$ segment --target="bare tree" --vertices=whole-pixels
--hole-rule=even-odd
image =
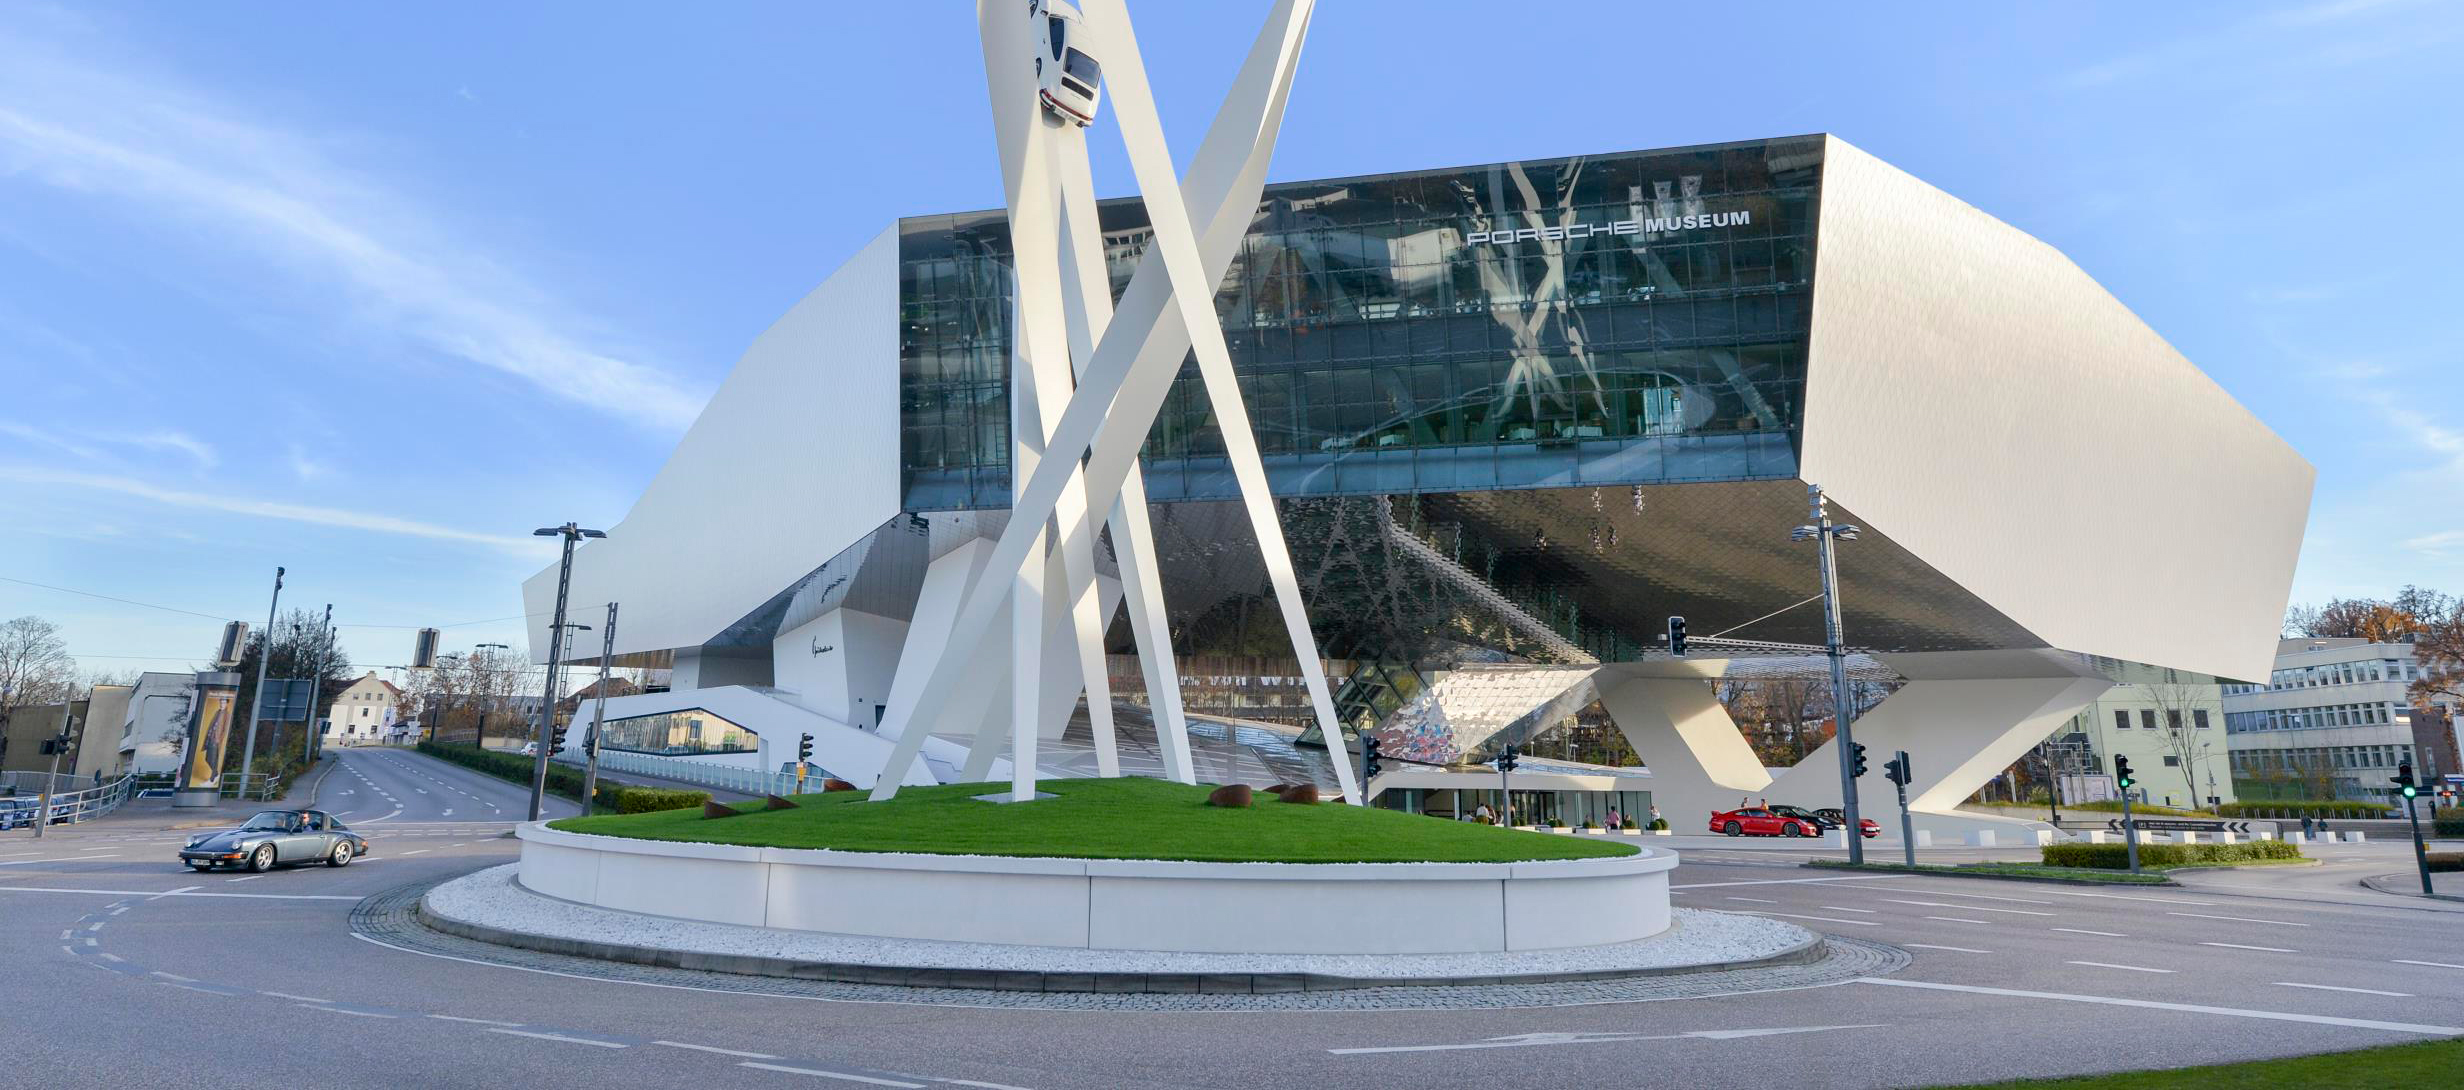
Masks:
[[[2198,785],[2198,774],[2215,746],[2214,740],[2220,727],[2214,724],[2211,709],[2218,704],[2219,692],[2217,687],[2172,683],[2143,686],[2158,715],[2160,735],[2183,775],[2192,807],[2199,807],[2205,798]],[[2199,725],[2203,718],[2212,725],[2202,731]]]
[[[76,664],[67,652],[55,623],[29,614],[0,623],[0,748],[5,748],[7,723],[17,710],[71,700],[78,687]]]

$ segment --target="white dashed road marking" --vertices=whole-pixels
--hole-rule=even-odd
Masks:
[[[2390,997],[2412,997],[2410,993],[2405,993],[2364,988],[2335,986],[2290,982],[2273,982],[2280,986],[2316,990],[2321,990],[2374,995]]]
[[[598,1047],[619,1049],[629,1047],[624,1043],[556,1034],[521,1030],[508,1028],[490,1028],[488,1032],[569,1043],[584,1044]]]
[[[737,1057],[749,1059],[768,1060],[779,1059],[775,1055],[694,1044],[662,1040],[649,1042],[655,1045]]]
[[[1963,918],[1932,916],[1926,916],[1925,919],[1947,922],[1958,922],[1983,925],[1989,921]]]
[[[2173,974],[2175,970],[2164,969],[2089,961],[2068,961],[2066,964],[2158,974]]]
[[[2296,951],[2289,949],[2231,943],[2215,942],[2201,942],[2200,945],[2214,947],[2237,949],[2254,951],[2291,953]]]
[[[2403,959],[2393,959],[2394,963],[2455,969],[2464,969],[2464,964],[2459,964]]]
[[[2308,927],[2310,924],[2286,921],[2180,912],[2170,912],[2166,914],[2178,916],[2276,925],[2281,926]]]
[[[2052,931],[2092,935],[2104,937],[2129,937],[2125,934],[2085,929],[2054,927]]]
[[[922,1090],[926,1084],[877,1078],[838,1072],[754,1062],[744,1062],[738,1066],[787,1073],[792,1073],[873,1085],[896,1087],[912,1090]]]
[[[2210,1014],[2224,1016],[2382,1030],[2442,1037],[2464,1035],[2464,1027],[2430,1025],[2156,1001],[2010,989],[1887,978],[1865,977],[1854,982],[1878,986],[1910,988],[2018,998],[2066,1001],[2092,1004]]]

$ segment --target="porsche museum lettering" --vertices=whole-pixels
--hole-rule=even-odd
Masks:
[[[1560,241],[1606,235],[1632,235],[1646,233],[1663,233],[1703,228],[1750,224],[1751,211],[1736,211],[1624,220],[1610,222],[1473,232],[1466,236],[1465,244],[1505,244],[1526,241]]]

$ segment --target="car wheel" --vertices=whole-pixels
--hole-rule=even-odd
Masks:
[[[275,861],[275,851],[271,844],[259,846],[248,858],[246,866],[253,873],[261,873],[271,870]]]
[[[326,861],[330,867],[343,867],[349,865],[353,858],[355,853],[353,845],[348,841],[339,841]]]
[[[1734,821],[1727,822],[1722,830],[1725,835],[1732,837],[1742,836],[1743,832],[1741,824]]]
[[[1782,835],[1788,838],[1797,838],[1805,835],[1798,824],[1794,823],[1789,823],[1783,826]]]

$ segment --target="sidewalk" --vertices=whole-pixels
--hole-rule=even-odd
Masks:
[[[2416,869],[2365,878],[2362,883],[2370,889],[2383,893],[2422,898],[2420,874]],[[2441,900],[2464,902],[2464,872],[2433,872],[2430,876],[2434,892],[2428,896]]]

